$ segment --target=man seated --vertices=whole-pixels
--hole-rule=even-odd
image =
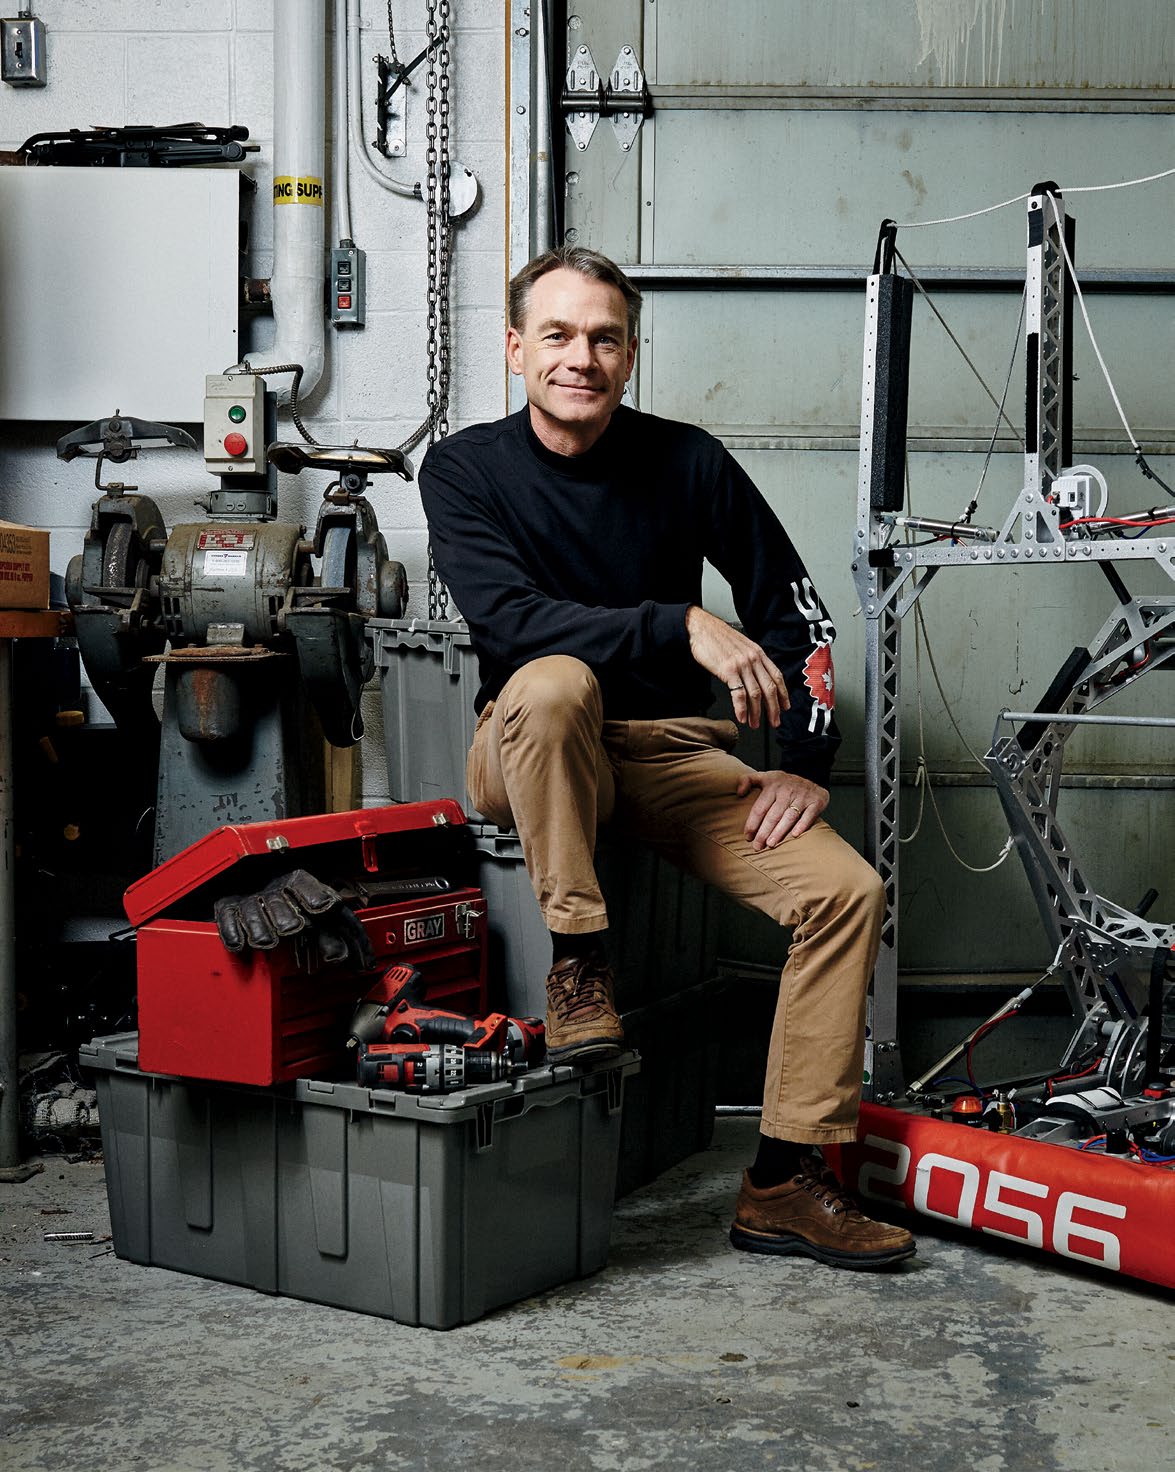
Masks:
[[[892,1264],[916,1251],[909,1232],[867,1219],[824,1162],[818,1147],[855,1139],[862,1076],[866,992],[877,949],[884,900],[879,876],[823,821],[830,767],[839,738],[833,717],[832,627],[788,535],[744,471],[718,441],[700,428],[640,413],[620,403],[635,360],[640,293],[616,265],[596,252],[565,246],[534,259],[510,282],[507,351],[510,370],[524,379],[529,404],[506,419],[464,430],[433,445],[422,464],[420,482],[436,565],[468,625],[482,676],[467,781],[474,803],[491,822],[516,829],[554,950],[547,985],[549,1054],[554,1061],[594,1057],[622,1046],[607,950],[607,913],[593,862],[598,827],[638,840],[737,900],[793,928],[770,1044],[758,1155],[741,1182],[731,1240],[750,1252],[806,1254],[826,1263],[867,1268]],[[759,773],[732,756],[737,725],[707,718],[713,675],[729,688],[736,722],[778,728],[782,769]],[[700,606],[704,559],[728,579],[744,634]]]

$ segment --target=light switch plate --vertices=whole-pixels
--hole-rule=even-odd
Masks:
[[[29,15],[22,15],[15,18],[0,18],[0,80],[12,86],[33,86],[42,87],[46,85],[45,27],[43,22]]]

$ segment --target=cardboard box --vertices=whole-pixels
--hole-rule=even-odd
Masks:
[[[0,520],[0,609],[46,609],[49,605],[50,580],[49,573],[49,530],[29,527]]]

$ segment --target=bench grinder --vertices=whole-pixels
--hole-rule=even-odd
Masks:
[[[360,694],[375,664],[364,630],[368,617],[400,617],[408,601],[405,569],[390,558],[365,491],[371,474],[392,472],[411,480],[411,466],[398,450],[271,443],[274,417],[273,401],[258,375],[210,375],[206,388],[205,459],[221,486],[199,505],[208,519],[166,530],[156,504],[129,484],[101,482],[102,462],[124,463],[148,448],[196,446],[184,430],[118,414],[63,436],[56,449],[60,458],[96,457],[96,500],[82,553],[70,561],[65,585],[88,678],[140,760],[159,752],[154,851],[156,865],[217,826],[299,816],[323,810],[323,738],[341,748],[361,738]],[[296,473],[311,468],[332,472],[311,541],[303,526],[277,520],[274,470]],[[156,713],[153,687],[157,664],[164,665],[161,722]]]

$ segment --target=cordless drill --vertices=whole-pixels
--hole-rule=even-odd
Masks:
[[[366,1087],[395,1088],[415,1092],[444,1093],[456,1091],[472,1085],[496,1082],[511,1075],[513,1069],[505,1052],[488,1052],[447,1044],[416,1042],[380,1043],[361,1043],[357,1074],[359,1084]]]
[[[474,1084],[504,1079],[537,1063],[545,1052],[545,1026],[539,1018],[511,1018],[497,1012],[481,1019],[428,1006],[424,998],[425,979],[417,969],[401,963],[390,968],[360,1001],[353,1016],[348,1046],[359,1046],[359,1083],[371,1086],[380,1085],[432,1092],[448,1092]]]

